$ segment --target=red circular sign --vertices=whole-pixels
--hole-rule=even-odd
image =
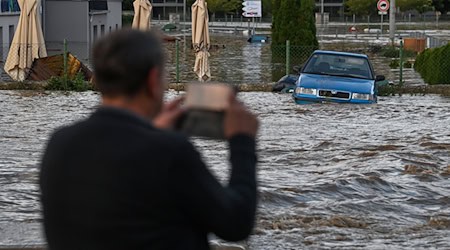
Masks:
[[[390,4],[388,0],[379,0],[377,4],[378,10],[384,12],[388,11],[390,7]]]

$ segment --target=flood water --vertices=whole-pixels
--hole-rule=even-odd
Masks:
[[[407,96],[382,98],[377,105],[316,105],[296,106],[289,95],[255,93],[240,93],[240,98],[261,118],[261,131],[258,139],[259,155],[258,173],[260,188],[260,202],[256,229],[247,244],[250,249],[326,249],[330,248],[363,249],[450,249],[450,99],[437,96]],[[40,158],[46,142],[52,130],[60,126],[88,116],[99,103],[99,96],[92,92],[67,94],[14,91],[0,91],[0,234],[0,246],[43,244],[40,227],[39,193],[37,184]],[[229,173],[226,143],[196,139],[195,143],[214,173],[225,183]],[[170,91],[167,98],[174,98],[179,93]]]

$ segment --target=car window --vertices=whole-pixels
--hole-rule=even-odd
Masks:
[[[305,67],[304,73],[318,74],[338,76],[351,77],[367,79],[373,79],[372,75],[368,60],[364,58],[355,57],[351,56],[338,55],[326,54],[314,54]]]

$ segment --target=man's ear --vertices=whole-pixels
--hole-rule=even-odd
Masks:
[[[157,95],[159,92],[161,87],[160,80],[160,71],[158,68],[154,68],[150,70],[147,77],[146,87],[147,91],[147,95],[148,95],[151,97],[155,97],[155,93]]]

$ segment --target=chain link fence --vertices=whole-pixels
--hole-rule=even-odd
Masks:
[[[316,48],[308,46],[293,46],[289,45],[273,46],[269,44],[255,44],[249,43],[244,45],[216,44],[211,47],[210,51],[210,66],[212,77],[211,81],[235,84],[240,83],[250,84],[269,83],[276,81],[286,74],[293,73],[293,66],[302,65]],[[187,82],[194,81],[198,78],[193,71],[193,67],[195,62],[195,56],[193,50],[188,46],[180,42],[166,45],[167,59],[167,66],[169,82]]]
[[[295,74],[293,68],[304,64],[311,54],[317,48],[309,46],[294,46],[287,42],[283,45],[274,45],[267,43],[247,43],[243,36],[214,36],[210,52],[210,65],[212,77],[211,81],[235,84],[264,84],[276,82],[286,74]],[[414,70],[415,59],[416,55],[409,55],[405,52],[403,56],[402,71],[399,66],[390,67],[393,61],[400,65],[400,57],[399,52],[392,56],[382,54],[386,47],[379,44],[367,43],[352,43],[344,40],[343,42],[321,43],[320,49],[368,54],[374,66],[376,74],[385,75],[387,79],[394,83],[419,84],[424,84],[421,75]],[[166,61],[167,81],[171,83],[184,83],[196,81],[198,78],[193,71],[195,60],[195,55],[191,45],[190,38],[181,39],[177,42],[165,43],[164,48],[166,52]],[[75,43],[68,41],[67,46],[69,51],[90,69],[90,49],[87,43]],[[5,73],[4,65],[9,49],[9,45],[5,44],[0,47],[0,82],[11,81],[10,77]],[[62,55],[64,50],[63,42],[46,44],[48,55]],[[450,79],[450,75],[446,78]],[[445,72],[450,72],[450,69]]]
[[[450,53],[450,43],[448,45],[430,49],[425,50],[423,53],[419,54],[415,62],[414,69],[419,72],[422,77],[427,83],[432,84],[450,84],[450,59],[449,61]]]

